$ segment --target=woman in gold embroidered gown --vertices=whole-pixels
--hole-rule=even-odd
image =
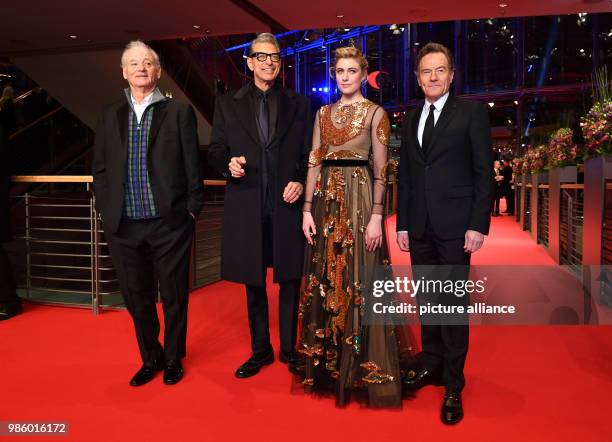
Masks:
[[[310,156],[303,211],[303,230],[308,241],[300,303],[300,337],[297,350],[306,357],[302,381],[307,391],[333,391],[339,406],[345,405],[353,391],[364,391],[371,407],[401,406],[401,385],[400,362],[410,354],[409,342],[403,337],[405,331],[390,325],[364,325],[362,307],[363,284],[368,284],[373,266],[389,265],[383,217],[390,124],[384,109],[363,97],[360,89],[367,76],[367,61],[356,47],[337,48],[332,72],[342,96],[338,102],[324,106],[317,112],[313,135],[313,146]]]

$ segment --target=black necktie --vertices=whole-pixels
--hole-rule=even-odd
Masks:
[[[267,93],[262,93],[259,105],[259,123],[261,136],[261,140],[264,146],[267,146],[269,139],[269,111],[267,97]]]
[[[430,143],[432,139],[434,128],[434,113],[435,107],[432,103],[430,106],[430,111],[425,123],[424,130],[422,136],[422,149],[424,154],[426,155],[430,146]]]

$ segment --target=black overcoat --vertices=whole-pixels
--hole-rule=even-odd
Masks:
[[[264,261],[262,219],[263,202],[261,169],[262,147],[256,124],[256,119],[250,95],[252,83],[239,90],[217,98],[208,157],[210,162],[227,180],[223,221],[222,256],[222,278],[230,281],[260,286],[264,284]],[[280,88],[277,127],[269,147],[278,149],[278,167],[275,174],[277,180],[273,197],[273,266],[275,283],[301,278],[303,265],[304,237],[301,229],[302,221],[302,198],[292,204],[285,203],[281,194],[290,181],[304,183],[312,140],[312,124],[308,99],[286,88]],[[231,157],[246,157],[245,176],[236,179],[231,177],[228,166]]]

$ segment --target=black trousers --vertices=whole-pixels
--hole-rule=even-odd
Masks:
[[[513,215],[514,213],[514,207],[515,203],[514,196],[514,190],[510,187],[512,186],[508,186],[506,189],[505,193],[506,205],[506,210],[508,214]]]
[[[144,220],[137,220],[122,219],[117,234],[105,234],[127,308],[132,317],[143,364],[151,364],[155,361],[178,360],[186,355],[187,316],[189,288],[189,267],[194,225],[190,216],[181,227],[175,228],[168,227],[162,219]],[[163,348],[159,341],[160,324],[156,309],[156,302],[158,290],[157,282],[162,299],[165,328]]]
[[[420,361],[424,368],[434,372],[441,371],[443,381],[446,388],[454,392],[461,392],[465,385],[464,368],[468,349],[469,335],[469,327],[467,321],[467,315],[456,315],[442,317],[438,315],[434,318],[426,315],[421,317],[421,334],[423,350]],[[470,254],[463,252],[464,238],[446,240],[440,239],[433,230],[428,219],[424,235],[420,238],[409,237],[409,246],[414,279],[424,278],[429,279],[452,280],[467,279],[469,275]],[[417,295],[417,303],[421,305],[428,302],[433,304],[458,305],[468,306],[469,300],[468,294],[462,297],[445,294],[433,295],[427,294],[422,296]]]
[[[495,215],[500,215],[500,200],[502,196],[502,192],[498,186],[494,190],[494,194],[492,204],[492,209],[491,213]]]
[[[20,303],[20,300],[17,295],[15,280],[7,253],[2,243],[0,243],[0,303],[9,306]]]
[[[265,282],[263,286],[246,285],[247,303],[252,352],[256,354],[267,353],[273,349],[270,342],[268,302]],[[297,325],[297,319],[299,298],[300,280],[298,279],[279,283],[279,321],[280,347],[281,351],[287,353],[293,351],[296,345]],[[263,240],[264,282],[266,279],[267,267],[272,266],[273,262],[273,234],[272,215],[265,217],[262,223]]]

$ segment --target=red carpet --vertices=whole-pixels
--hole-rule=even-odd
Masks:
[[[234,379],[233,371],[250,353],[243,288],[223,281],[200,290],[191,297],[186,378],[177,386],[165,387],[158,376],[151,384],[138,388],[128,387],[128,380],[140,364],[131,323],[127,312],[106,312],[94,318],[88,311],[53,307],[27,306],[25,314],[0,324],[0,421],[69,421],[71,441],[207,441],[224,440],[277,441],[351,440],[376,441],[380,440],[531,441],[610,441],[609,412],[612,384],[612,327],[472,327],[464,396],[465,420],[456,427],[443,427],[438,417],[442,388],[424,387],[414,398],[405,400],[401,411],[363,409],[356,403],[338,410],[331,399],[305,396],[282,364],[276,362],[251,379]],[[495,218],[483,250],[474,256],[474,264],[553,264],[544,251],[508,217]],[[276,288],[270,290],[273,345],[278,349]],[[393,261],[407,259],[394,248]],[[0,440],[25,440],[29,438],[0,437]]]

